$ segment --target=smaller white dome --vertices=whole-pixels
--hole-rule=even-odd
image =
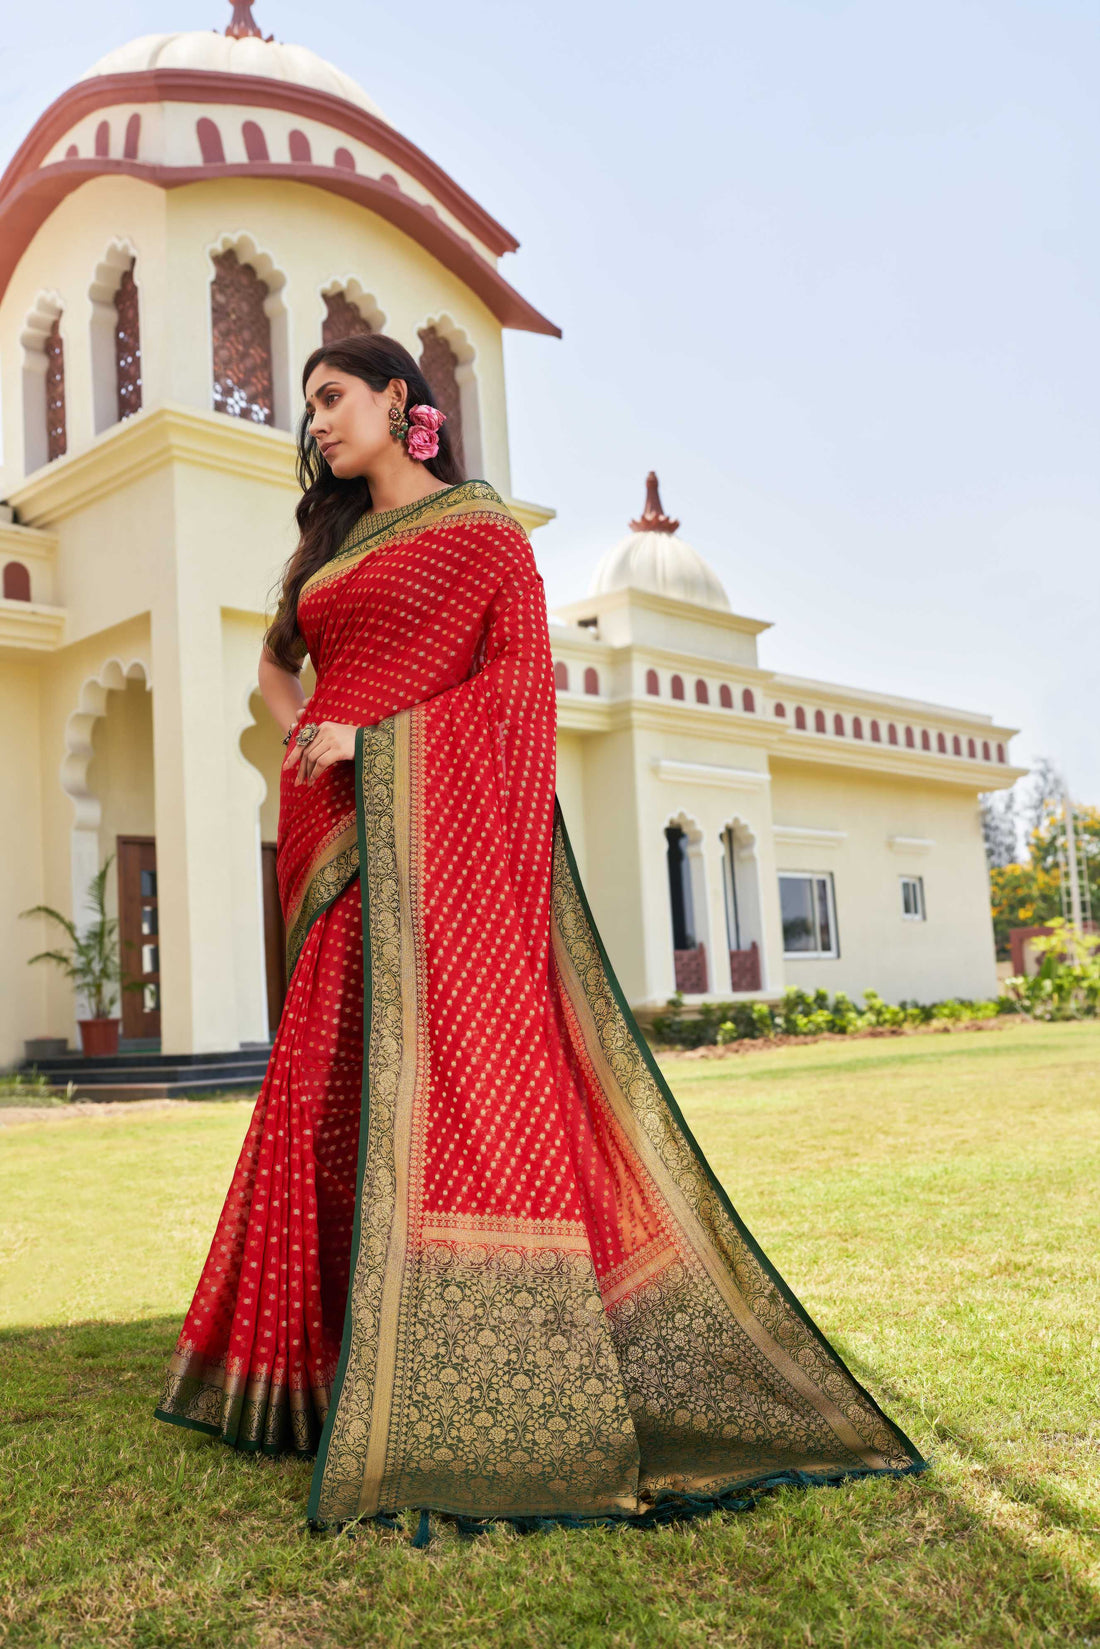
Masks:
[[[654,531],[631,533],[602,557],[595,571],[587,594],[596,595],[627,586],[648,590],[666,597],[689,601],[723,611],[731,611],[729,599],[718,577],[698,552],[677,535]]]
[[[595,569],[588,593],[591,597],[629,586],[724,611],[731,611],[729,599],[717,575],[698,552],[676,534],[680,522],[666,515],[662,509],[656,472],[650,471],[646,479],[646,503],[640,518],[629,523],[633,531],[602,557]]]
[[[187,69],[253,75],[316,89],[345,100],[384,120],[386,116],[360,86],[342,71],[307,48],[250,36],[236,39],[214,30],[142,35],[105,55],[80,77],[133,73],[158,68]]]

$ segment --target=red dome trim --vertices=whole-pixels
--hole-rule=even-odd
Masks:
[[[196,69],[155,69],[135,72],[92,76],[73,85],[44,111],[12,159],[0,183],[0,202],[40,165],[52,147],[83,117],[98,108],[123,103],[188,102],[277,108],[326,123],[367,144],[407,170],[496,255],[518,249],[518,241],[421,150],[379,117],[330,93],[267,77]]]

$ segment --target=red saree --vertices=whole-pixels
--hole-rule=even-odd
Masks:
[[[308,1514],[316,1527],[417,1507],[472,1517],[647,1520],[700,1505],[740,1506],[765,1485],[922,1470],[926,1462],[852,1375],[761,1252],[704,1160],[625,1000],[590,912],[555,791],[555,695],[543,587],[526,535],[488,484],[473,480],[386,515],[369,514],[302,591],[298,619],[318,674],[309,717],[357,725],[356,755],[308,786],[283,785],[278,851],[291,983],[266,1077],[157,1413],[246,1449],[317,1451]]]

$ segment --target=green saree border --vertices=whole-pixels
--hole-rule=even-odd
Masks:
[[[808,1330],[821,1341],[849,1379],[913,1459],[913,1464],[904,1468],[865,1468],[867,1474],[897,1475],[928,1470],[929,1464],[906,1434],[883,1410],[865,1386],[856,1378],[830,1340],[817,1325],[745,1225],[698,1144],[625,997],[609,957],[586,894],[559,801],[555,793],[554,828],[559,828],[571,879],[583,913],[589,926],[615,1002],[652,1078],[694,1158],[732,1225],[785,1301]],[[842,1477],[864,1475],[862,1471],[843,1472]]]
[[[361,1083],[360,1129],[357,1163],[355,1203],[350,1252],[349,1283],[340,1354],[318,1447],[307,1506],[307,1523],[317,1527],[319,1504],[332,1433],[350,1356],[353,1328],[353,1291],[351,1285],[361,1244],[362,1190],[365,1174],[369,1133],[369,1111],[370,1043],[373,1013],[370,908],[365,809],[363,803],[363,747],[366,728],[356,729],[354,758],[357,833],[362,911],[363,999],[363,1065]]]
[[[306,581],[299,592],[299,600],[310,590],[342,574],[347,563],[377,549],[391,536],[395,538],[408,532],[422,530],[436,516],[446,516],[467,505],[479,502],[496,507],[498,512],[512,521],[516,519],[494,487],[482,479],[470,479],[447,488],[437,490],[411,503],[382,512],[364,511],[346,535],[334,553]]]
[[[817,1338],[910,1458],[904,1466],[851,1466],[814,1471],[796,1469],[763,1471],[759,1476],[704,1493],[664,1489],[643,1512],[604,1511],[473,1517],[435,1506],[398,1507],[336,1520],[320,1516],[320,1504],[331,1439],[350,1357],[353,1332],[353,1304],[350,1284],[339,1362],[318,1447],[306,1513],[306,1525],[315,1532],[373,1521],[394,1528],[400,1510],[420,1511],[420,1525],[414,1544],[422,1547],[430,1538],[429,1511],[455,1522],[462,1534],[473,1535],[502,1520],[528,1532],[540,1528],[630,1525],[642,1529],[713,1513],[751,1509],[765,1493],[782,1486],[824,1486],[872,1476],[902,1477],[926,1472],[931,1466],[901,1428],[882,1409],[808,1313],[742,1221],[701,1150],[622,991],[587,898],[559,800],[555,792],[553,829],[560,829],[566,863],[578,902],[592,935],[618,1010],[657,1089],[726,1216],[783,1299],[811,1334]],[[354,1274],[362,1239],[363,1184],[365,1179],[370,1112],[370,1045],[373,1011],[370,902],[368,885],[365,806],[363,796],[363,729],[358,729],[355,751],[357,825],[363,907],[364,1048],[359,1145],[350,1270]]]

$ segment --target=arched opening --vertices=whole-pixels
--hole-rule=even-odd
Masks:
[[[31,584],[29,571],[25,565],[17,561],[10,561],[4,566],[2,588],[4,599],[30,602],[31,598]]]
[[[931,740],[929,730],[921,729],[921,742],[920,746],[922,751],[931,752]]]
[[[881,728],[878,720],[872,720],[870,724],[870,736],[872,742],[881,742]]]
[[[976,759],[976,746],[975,741],[972,737],[967,739],[967,754],[969,759]]]
[[[997,743],[996,748],[996,755],[998,763],[1004,764],[1006,760],[1005,748],[1003,743]]]
[[[135,278],[136,255],[129,243],[116,242],[108,249],[88,290],[92,308],[90,328],[94,429],[98,434],[142,408],[142,368],[138,287]]]
[[[695,681],[694,691],[695,693],[695,702],[702,704],[709,704],[709,693],[707,684],[705,680],[700,678]]]
[[[125,130],[123,155],[126,160],[135,160],[139,158],[140,135],[141,129],[141,114],[135,111],[128,118]]]
[[[722,683],[719,688],[719,704],[721,708],[734,709],[732,690],[728,684]]]
[[[844,716],[840,713],[834,713],[833,731],[835,736],[843,737],[845,734]]]
[[[915,748],[915,739],[913,727],[907,725],[904,732],[905,744],[906,748],[912,749]]]
[[[670,689],[672,699],[682,701],[685,696],[684,684],[683,679],[679,674],[673,674],[671,678]]]
[[[595,667],[587,666],[584,672],[584,693],[597,696],[599,692],[599,679],[598,672]]]
[[[814,722],[814,731],[823,735],[826,731],[826,719],[824,711],[819,709],[815,711]]]
[[[564,661],[556,660],[554,664],[554,680],[556,692],[565,692],[569,691],[569,673],[568,666]]]
[[[854,716],[852,723],[852,735],[854,739],[862,740],[864,735],[862,719],[858,716]]]
[[[774,715],[778,718],[785,719],[787,713],[785,705],[782,701],[774,703]]]
[[[160,931],[156,862],[152,701],[145,664],[112,659],[82,685],[76,710],[68,717],[60,783],[75,807],[71,835],[71,897],[74,922],[81,928],[90,916],[86,904],[89,883],[111,853],[117,858],[107,883],[108,914],[117,918],[124,976],[141,988],[123,990],[116,1011],[122,1016],[121,1036],[132,1042],[156,1042],[161,1032]]]
[[[429,320],[418,332],[422,347],[420,365],[432,390],[434,401],[447,416],[454,451],[465,473],[473,478],[481,475],[484,461],[477,380],[475,371],[476,351],[466,334],[447,314]]]
[[[797,730],[806,730],[807,725],[805,709],[801,706],[796,706],[794,714],[794,725]]]
[[[203,116],[196,121],[196,133],[203,164],[223,164],[225,160],[224,148],[219,128],[213,119]]]
[[[306,134],[299,129],[292,129],[289,134],[288,141],[289,157],[292,163],[310,164],[312,159],[310,142]]]
[[[743,820],[735,819],[728,822],[721,831],[722,867],[730,979],[732,991],[757,991],[761,989],[763,976],[762,957],[763,934],[761,916],[760,886],[755,837]]]
[[[990,745],[988,741],[982,741],[982,760],[988,762],[991,760]]]
[[[260,251],[248,236],[227,237],[210,252],[214,269],[211,287],[212,363],[212,402],[214,409],[234,417],[287,429],[291,428],[287,352],[287,316],[282,294],[286,277],[276,269],[269,255]]]
[[[253,120],[245,120],[242,126],[242,137],[247,159],[252,162],[269,162],[269,153],[264,132],[257,122]]]
[[[962,749],[960,737],[956,734],[952,739],[952,752],[954,756],[962,756]]]
[[[755,698],[752,690],[746,687],[742,694],[742,708],[745,713],[755,713]]]
[[[258,844],[263,936],[263,965],[268,1033],[273,1036],[280,1019],[286,995],[286,935],[276,872],[276,850],[282,764],[285,754],[277,728],[258,690],[250,695],[248,706],[251,723],[240,735],[239,744],[241,755],[262,781],[262,795],[248,790],[249,805],[256,807],[256,834],[253,840]],[[251,875],[258,872],[253,858]],[[248,873],[242,861],[241,875]]]
[[[63,337],[61,329],[62,307],[60,298],[55,293],[42,293],[27,318],[21,337],[23,362],[24,467],[28,474],[65,453],[67,447]]]
[[[94,153],[97,158],[108,158],[110,153],[110,127],[107,120],[102,120],[97,123],[94,140]]]
[[[890,745],[896,746],[898,742],[898,734],[896,725],[889,722],[887,731],[888,741]]]
[[[660,689],[658,673],[655,669],[650,668],[646,670],[645,685],[647,694],[653,696],[659,696]]]
[[[333,158],[333,167],[355,173],[356,169],[355,159],[351,151],[342,145],[336,149]]]
[[[667,866],[676,990],[686,993],[707,992],[706,925],[706,907],[704,866],[702,848],[702,830],[682,813],[665,827]]]
[[[947,748],[945,736],[941,731],[937,735],[937,753],[947,753]]]
[[[346,337],[365,335],[385,330],[385,317],[373,296],[365,292],[358,281],[350,277],[342,281],[333,281],[323,288],[321,295],[325,310],[321,328],[322,345],[336,344]]]

